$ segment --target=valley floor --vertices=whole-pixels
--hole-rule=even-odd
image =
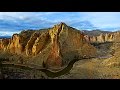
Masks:
[[[105,66],[103,62],[107,59],[103,59],[93,58],[95,59],[90,59],[89,61],[89,59],[77,61],[73,66],[73,67],[68,74],[55,78],[57,79],[120,79],[120,67],[113,67],[113,66],[111,67]]]
[[[84,59],[77,61],[75,61],[68,65],[67,67],[60,71],[56,72],[52,72],[48,70],[42,69],[41,70],[37,69],[32,69],[28,68],[28,69],[23,68],[9,67],[5,68],[5,67],[0,68],[0,74],[6,79],[120,79],[120,43],[110,44],[112,43],[107,43],[105,44],[97,45],[97,48],[99,45],[98,52],[98,56],[94,58],[88,59]],[[111,52],[111,50],[113,50],[116,52]],[[0,76],[1,78],[3,77],[1,76]]]
[[[61,77],[57,77],[57,79],[120,79],[120,43],[104,43],[100,45],[97,45],[98,52],[98,56],[95,58],[83,60],[80,60],[74,63],[73,67],[68,74],[60,76]]]

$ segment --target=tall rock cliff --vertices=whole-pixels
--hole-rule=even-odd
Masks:
[[[23,50],[22,43],[21,45],[22,38],[18,35],[20,34],[14,34],[12,37],[8,46],[8,50],[12,53],[21,54]]]
[[[8,44],[9,46],[10,39],[0,39],[0,48],[1,50],[6,51],[8,48]]]
[[[41,65],[44,63],[46,67],[60,67],[64,64],[67,63],[75,58],[79,59],[83,58],[87,58],[94,57],[96,54],[96,48],[94,47],[86,41],[85,36],[82,32],[76,29],[66,25],[65,23],[61,22],[60,24],[54,25],[54,27],[43,30],[29,31],[23,31],[19,34],[14,34],[10,40],[1,40],[0,44],[0,48],[1,50],[5,48],[3,47],[8,47],[4,50],[6,50],[11,53],[14,54],[14,53],[19,55],[23,54],[24,56],[31,57],[31,60],[33,60],[34,64]],[[90,39],[89,37],[88,42]]]

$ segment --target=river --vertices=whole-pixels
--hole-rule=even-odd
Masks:
[[[61,70],[56,72],[57,71],[53,71],[46,69],[42,69],[30,67],[23,65],[14,64],[4,63],[3,62],[2,67],[12,67],[26,70],[36,70],[44,72],[47,76],[53,78],[63,75],[67,73],[72,69],[73,65],[77,60],[78,62],[78,59],[75,59],[71,61],[65,68]]]

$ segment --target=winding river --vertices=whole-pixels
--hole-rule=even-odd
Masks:
[[[73,60],[63,69],[57,72],[52,71],[45,69],[34,68],[23,65],[11,64],[7,63],[9,64],[4,63],[3,62],[2,67],[13,67],[22,69],[27,70],[38,70],[43,72],[49,77],[53,78],[63,75],[67,73],[72,69],[73,65],[77,60],[78,62],[78,59],[75,59]]]

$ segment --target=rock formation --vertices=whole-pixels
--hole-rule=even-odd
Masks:
[[[38,33],[34,33],[30,38],[30,39],[27,44],[26,47],[26,54],[27,56],[32,55],[32,51],[33,45],[34,44],[36,39],[38,38],[39,34]]]
[[[81,31],[77,30],[76,29],[66,25],[65,23],[59,23],[61,24],[54,25],[54,27],[48,29],[42,30],[27,31],[23,31],[19,34],[14,34],[11,39],[4,40],[4,39],[0,41],[0,47],[1,51],[3,48],[4,50],[9,52],[13,54],[15,54],[14,53],[19,55],[24,54],[22,55],[30,57],[29,56],[33,59],[36,64],[40,64],[42,65],[44,63],[46,67],[60,67],[65,63],[67,63],[75,58],[79,59],[82,58],[87,58],[94,57],[96,54],[96,48],[94,47],[90,44],[87,41],[91,40],[91,38],[87,38],[89,39],[86,41],[85,36]],[[103,36],[100,36],[102,42],[104,42]]]
[[[7,50],[10,39],[0,39],[0,49],[3,49],[1,50],[6,51]]]
[[[18,35],[20,34],[14,34],[12,37],[8,46],[8,50],[12,53],[21,54],[23,50],[23,48],[21,42],[22,38]]]
[[[91,36],[85,35],[85,38],[87,42],[94,43],[98,43],[111,42],[120,42],[119,37],[120,39],[120,32],[113,32],[115,33],[111,33],[101,34],[97,36]]]

